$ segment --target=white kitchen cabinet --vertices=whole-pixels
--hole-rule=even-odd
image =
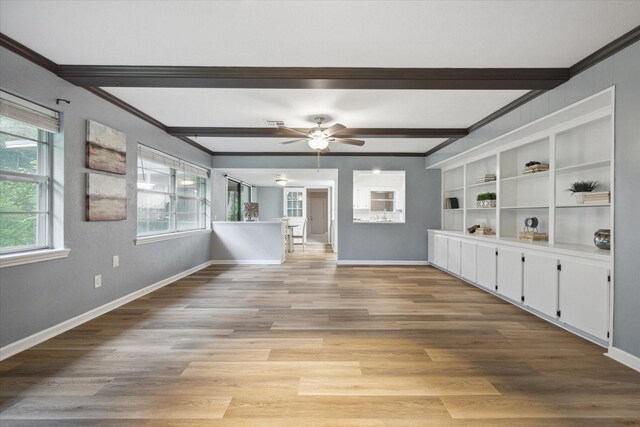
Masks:
[[[476,283],[481,286],[492,291],[495,290],[496,282],[496,247],[482,245],[478,244],[476,248],[476,273],[477,279]]]
[[[461,241],[461,271],[460,275],[465,279],[475,283],[476,281],[476,266],[477,260],[476,258],[477,244],[465,241]]]
[[[448,238],[443,236],[437,235],[436,238],[436,265],[442,268],[447,269],[447,259],[448,251],[447,244]]]
[[[461,241],[457,239],[448,239],[448,245],[447,268],[452,274],[460,275],[461,269]]]
[[[514,301],[521,301],[522,293],[522,253],[518,251],[503,249],[498,250],[497,271],[497,277],[498,293]]]
[[[359,209],[370,209],[370,187],[362,187],[356,189],[356,193],[354,203],[354,208]]]
[[[609,320],[609,269],[603,266],[570,260],[561,259],[561,270],[559,274],[559,296],[560,320],[565,323],[603,340],[607,340]]]
[[[429,263],[434,264],[436,264],[435,259],[436,261],[435,244],[435,235],[432,231],[428,231],[428,238],[427,242],[428,246],[428,259]]]
[[[535,254],[525,252],[525,257],[523,277],[523,284],[524,304],[549,316],[556,317],[557,307],[558,284],[557,280],[558,276],[558,260],[554,257]]]

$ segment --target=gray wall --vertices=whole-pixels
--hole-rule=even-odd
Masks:
[[[216,171],[212,171],[211,175],[212,197],[212,221],[226,221],[226,200],[227,194],[226,181],[226,177],[222,174]]]
[[[0,347],[8,344],[93,309],[144,287],[210,260],[211,238],[209,234],[137,246],[133,245],[136,231],[136,144],[140,142],[206,167],[211,164],[211,157],[86,91],[70,84],[19,56],[0,47],[0,87],[50,108],[62,111],[64,123],[64,243],[71,251],[68,258],[0,269]],[[85,209],[85,122],[89,118],[126,132],[128,145],[127,154],[128,220],[112,222],[85,222]],[[103,274],[103,286],[94,290],[93,279],[96,274]],[[120,255],[120,268],[111,268],[112,255]],[[55,98],[69,99],[72,104],[56,106]]]
[[[640,229],[637,224],[637,216],[640,211],[640,193],[637,186],[640,181],[640,41],[582,73],[555,89],[544,94],[426,159],[427,166],[474,147],[607,88],[615,84],[615,205],[614,209],[615,233],[613,240],[615,247],[614,273],[615,283],[613,345],[640,358],[640,265],[638,253],[640,246]]]
[[[280,264],[284,258],[283,222],[277,221],[264,222],[260,221],[245,222],[229,222],[213,223],[212,248],[212,256],[215,261],[232,261],[237,262],[256,261]]]
[[[283,187],[256,187],[257,199],[257,203],[259,203],[260,214],[258,218],[262,221],[270,221],[283,216]]]
[[[440,228],[440,174],[438,170],[426,171],[423,157],[390,157],[325,156],[320,158],[321,168],[338,169],[338,229],[339,237],[338,260],[349,260],[427,261],[427,228]],[[390,170],[406,170],[406,214],[407,220],[405,224],[354,224],[352,220],[353,202],[353,170],[371,170],[376,168]],[[213,156],[213,168],[307,168],[313,170],[317,168],[317,159],[312,156]]]

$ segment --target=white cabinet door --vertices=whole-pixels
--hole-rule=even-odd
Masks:
[[[558,288],[557,285],[558,272],[557,267],[558,262],[556,258],[548,256],[526,253],[525,254],[523,281],[524,304],[549,316],[556,317]]]
[[[560,320],[567,324],[603,340],[607,340],[607,336],[609,320],[609,284],[608,279],[609,271],[606,267],[566,260],[561,260],[561,267],[559,285],[559,304],[561,313]]]
[[[448,253],[447,244],[447,238],[443,236],[437,235],[436,238],[436,265],[442,268],[447,269],[447,257]]]
[[[433,264],[435,264],[436,255],[435,252],[435,234],[429,230],[428,235],[428,261]]]
[[[357,189],[356,200],[356,205],[355,207],[359,209],[369,209],[370,199],[370,188],[368,187],[362,187]]]
[[[462,241],[461,246],[461,271],[460,275],[464,278],[472,282],[476,283],[476,245],[477,244],[465,241]]]
[[[457,239],[451,239],[451,237],[448,241],[448,249],[447,268],[452,274],[460,275],[461,267],[461,241]]]
[[[496,247],[487,246],[478,244],[476,250],[476,283],[481,286],[492,291],[495,291],[496,281]]]
[[[509,250],[505,249],[498,250],[497,271],[497,275],[498,293],[512,300],[519,302],[521,301],[522,293],[522,255],[520,251]]]

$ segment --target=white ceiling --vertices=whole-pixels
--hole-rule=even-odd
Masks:
[[[405,90],[372,90],[218,89],[148,88],[111,88],[104,88],[116,96],[164,123],[176,126],[265,127],[263,120],[283,120],[288,127],[312,127],[311,118],[320,114],[329,116],[348,127],[390,127],[403,128],[440,127],[465,128],[527,92],[523,90],[460,90],[456,91],[428,90],[415,91]]]
[[[640,1],[634,1],[272,1],[17,1],[3,0],[0,4],[0,26],[4,33],[58,63],[66,64],[143,65],[274,66],[423,67],[567,67],[635,27],[640,21]]]
[[[284,177],[288,180],[287,187],[303,186],[308,187],[333,187],[337,181],[338,177],[338,169],[215,169],[218,173],[226,174],[250,184],[257,186],[267,186],[271,187],[278,186],[274,180],[279,177]]]
[[[221,66],[392,67],[568,67],[640,24],[640,1],[292,1],[60,1],[0,0],[0,31],[59,64]],[[349,127],[393,127],[397,128],[468,127],[522,95],[525,91],[436,91],[220,89],[105,88],[113,94],[169,126],[263,127],[262,119],[283,120],[291,127],[308,127],[310,116],[322,114]],[[274,139],[199,138],[195,141],[215,151],[311,151],[304,143],[284,146]],[[335,146],[333,152],[425,152],[445,139],[367,139],[365,147]]]

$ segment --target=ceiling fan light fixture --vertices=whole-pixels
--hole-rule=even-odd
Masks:
[[[315,138],[309,140],[309,146],[313,149],[318,150],[322,150],[328,147],[329,143],[329,142],[326,138],[322,137],[313,137]]]
[[[282,177],[280,178],[278,178],[274,181],[280,186],[285,186],[288,182],[288,180],[286,178]]]

